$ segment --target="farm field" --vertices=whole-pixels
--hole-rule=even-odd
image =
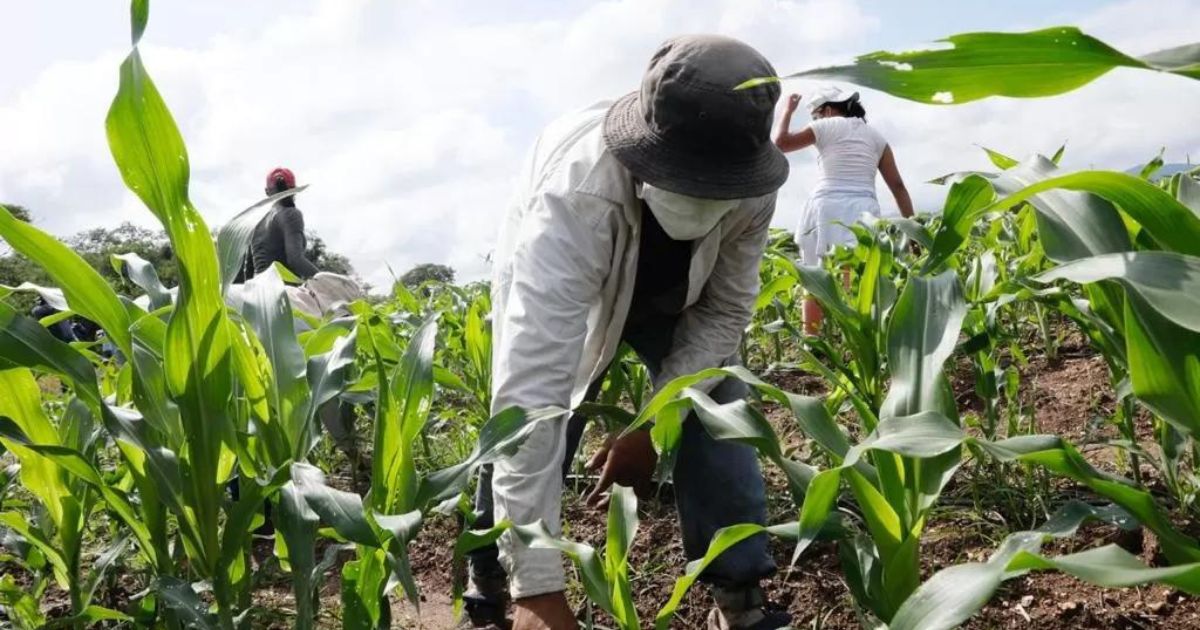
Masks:
[[[53,281],[0,288],[0,628],[453,628],[459,619],[467,553],[505,534],[568,553],[569,599],[585,628],[701,628],[711,605],[707,590],[694,582],[706,564],[737,542],[765,532],[779,572],[765,583],[768,600],[788,609],[797,629],[1200,628],[1200,447],[1200,168],[1166,171],[1159,155],[1134,172],[1060,169],[1066,146],[1023,160],[984,148],[994,169],[946,174],[942,206],[853,226],[855,246],[838,248],[819,266],[802,266],[791,233],[773,229],[759,269],[760,287],[736,366],[712,368],[657,385],[629,347],[618,353],[595,400],[579,408],[593,418],[566,481],[561,537],[535,522],[478,527],[470,498],[478,471],[517,451],[538,423],[555,422],[566,409],[493,409],[491,287],[433,280],[355,299],[313,316],[292,303],[292,273],[279,265],[242,283],[238,279],[255,226],[272,203],[297,194],[296,188],[259,201],[223,225],[210,225],[189,198],[190,163],[183,135],[141,56],[138,43],[151,24],[148,1],[134,0],[130,10],[132,41],[106,121],[107,142],[120,176],[162,226],[172,250],[177,285],[167,287],[153,264],[135,253],[113,256],[110,265],[131,290],[122,293],[65,242],[0,206],[0,239]],[[866,55],[849,65],[792,74],[846,81],[934,106],[997,96],[1036,97],[1071,91],[1118,67],[1200,80],[1200,46],[1192,44],[1134,58],[1072,27],[1044,31],[958,35],[946,49]],[[671,467],[686,422],[699,422],[711,437],[756,448],[768,486],[768,525],[736,524],[717,532],[704,559],[687,563],[678,530]],[[607,436],[648,429],[659,456],[655,488],[645,497],[616,485],[603,510],[583,505],[597,478],[583,464]],[[98,342],[61,342],[50,329],[73,315],[88,319],[105,332]],[[747,383],[751,398],[719,405],[702,385],[714,378]],[[817,299],[826,316],[816,335],[805,332],[804,296]],[[58,311],[39,320],[26,313],[35,298]],[[789,77],[759,77],[730,89],[751,89]],[[1007,74],[993,72],[995,54],[1008,60]],[[331,438],[329,427],[340,422],[351,437]]]

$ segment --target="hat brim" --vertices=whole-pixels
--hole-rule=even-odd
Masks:
[[[617,160],[639,179],[654,186],[676,193],[704,199],[739,199],[757,197],[777,191],[787,179],[789,171],[788,160],[772,142],[765,142],[754,155],[737,159],[726,159],[703,156],[668,143],[649,128],[640,112],[638,91],[618,99],[608,110],[603,123],[603,136],[607,146]]]

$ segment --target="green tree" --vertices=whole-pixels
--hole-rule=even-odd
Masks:
[[[42,268],[34,264],[27,258],[13,251],[7,244],[3,243],[0,247],[0,285],[17,286],[24,282],[28,282],[41,285],[49,284],[49,276]],[[9,299],[10,304],[26,313],[37,299],[32,296],[18,294]],[[32,214],[27,208],[17,205],[1,204],[15,217],[27,223],[32,223]]]
[[[164,232],[147,229],[125,222],[114,228],[97,227],[78,233],[64,241],[104,277],[120,295],[137,295],[142,292],[112,266],[111,257],[116,254],[135,253],[152,264],[164,285],[170,287],[177,285],[179,276],[178,267]]]
[[[311,232],[306,232],[307,245],[306,256],[319,270],[347,276],[355,276],[355,270],[346,255],[329,251],[327,245],[322,238]]]
[[[455,278],[455,271],[451,267],[435,263],[424,263],[411,268],[400,277],[400,282],[408,288],[417,288],[427,282],[453,283]]]

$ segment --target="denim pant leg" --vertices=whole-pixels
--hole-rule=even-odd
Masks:
[[[765,484],[755,449],[748,446],[713,440],[693,413],[685,422],[673,478],[685,552],[689,561],[703,557],[715,532],[724,527],[742,523],[766,524],[766,505]],[[776,567],[768,548],[766,534],[758,534],[739,543],[721,554],[699,578],[703,581],[726,588],[754,587],[763,578],[774,574]],[[750,389],[739,379],[726,378],[709,393],[716,403],[726,403],[745,398]]]
[[[494,543],[466,553],[470,576],[474,586],[482,590],[494,590],[498,586],[498,593],[481,593],[479,595],[503,597],[505,572],[499,561],[498,547]],[[481,467],[474,499],[474,514],[476,519],[474,525],[468,528],[478,530],[489,529],[494,526],[494,501],[492,493],[492,481],[493,467],[489,464]]]

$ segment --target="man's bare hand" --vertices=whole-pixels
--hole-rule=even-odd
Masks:
[[[562,591],[518,599],[514,601],[514,618],[512,630],[578,630],[578,624],[566,598]]]
[[[591,460],[588,465],[591,470],[603,467],[597,485],[585,500],[589,506],[595,508],[603,507],[606,503],[606,493],[614,483],[633,488],[638,496],[647,496],[652,488],[652,476],[657,463],[657,456],[649,432],[642,430],[638,430],[608,443]]]
[[[788,101],[787,106],[789,111],[795,111],[800,103],[802,98],[800,94],[793,93],[788,97]]]

